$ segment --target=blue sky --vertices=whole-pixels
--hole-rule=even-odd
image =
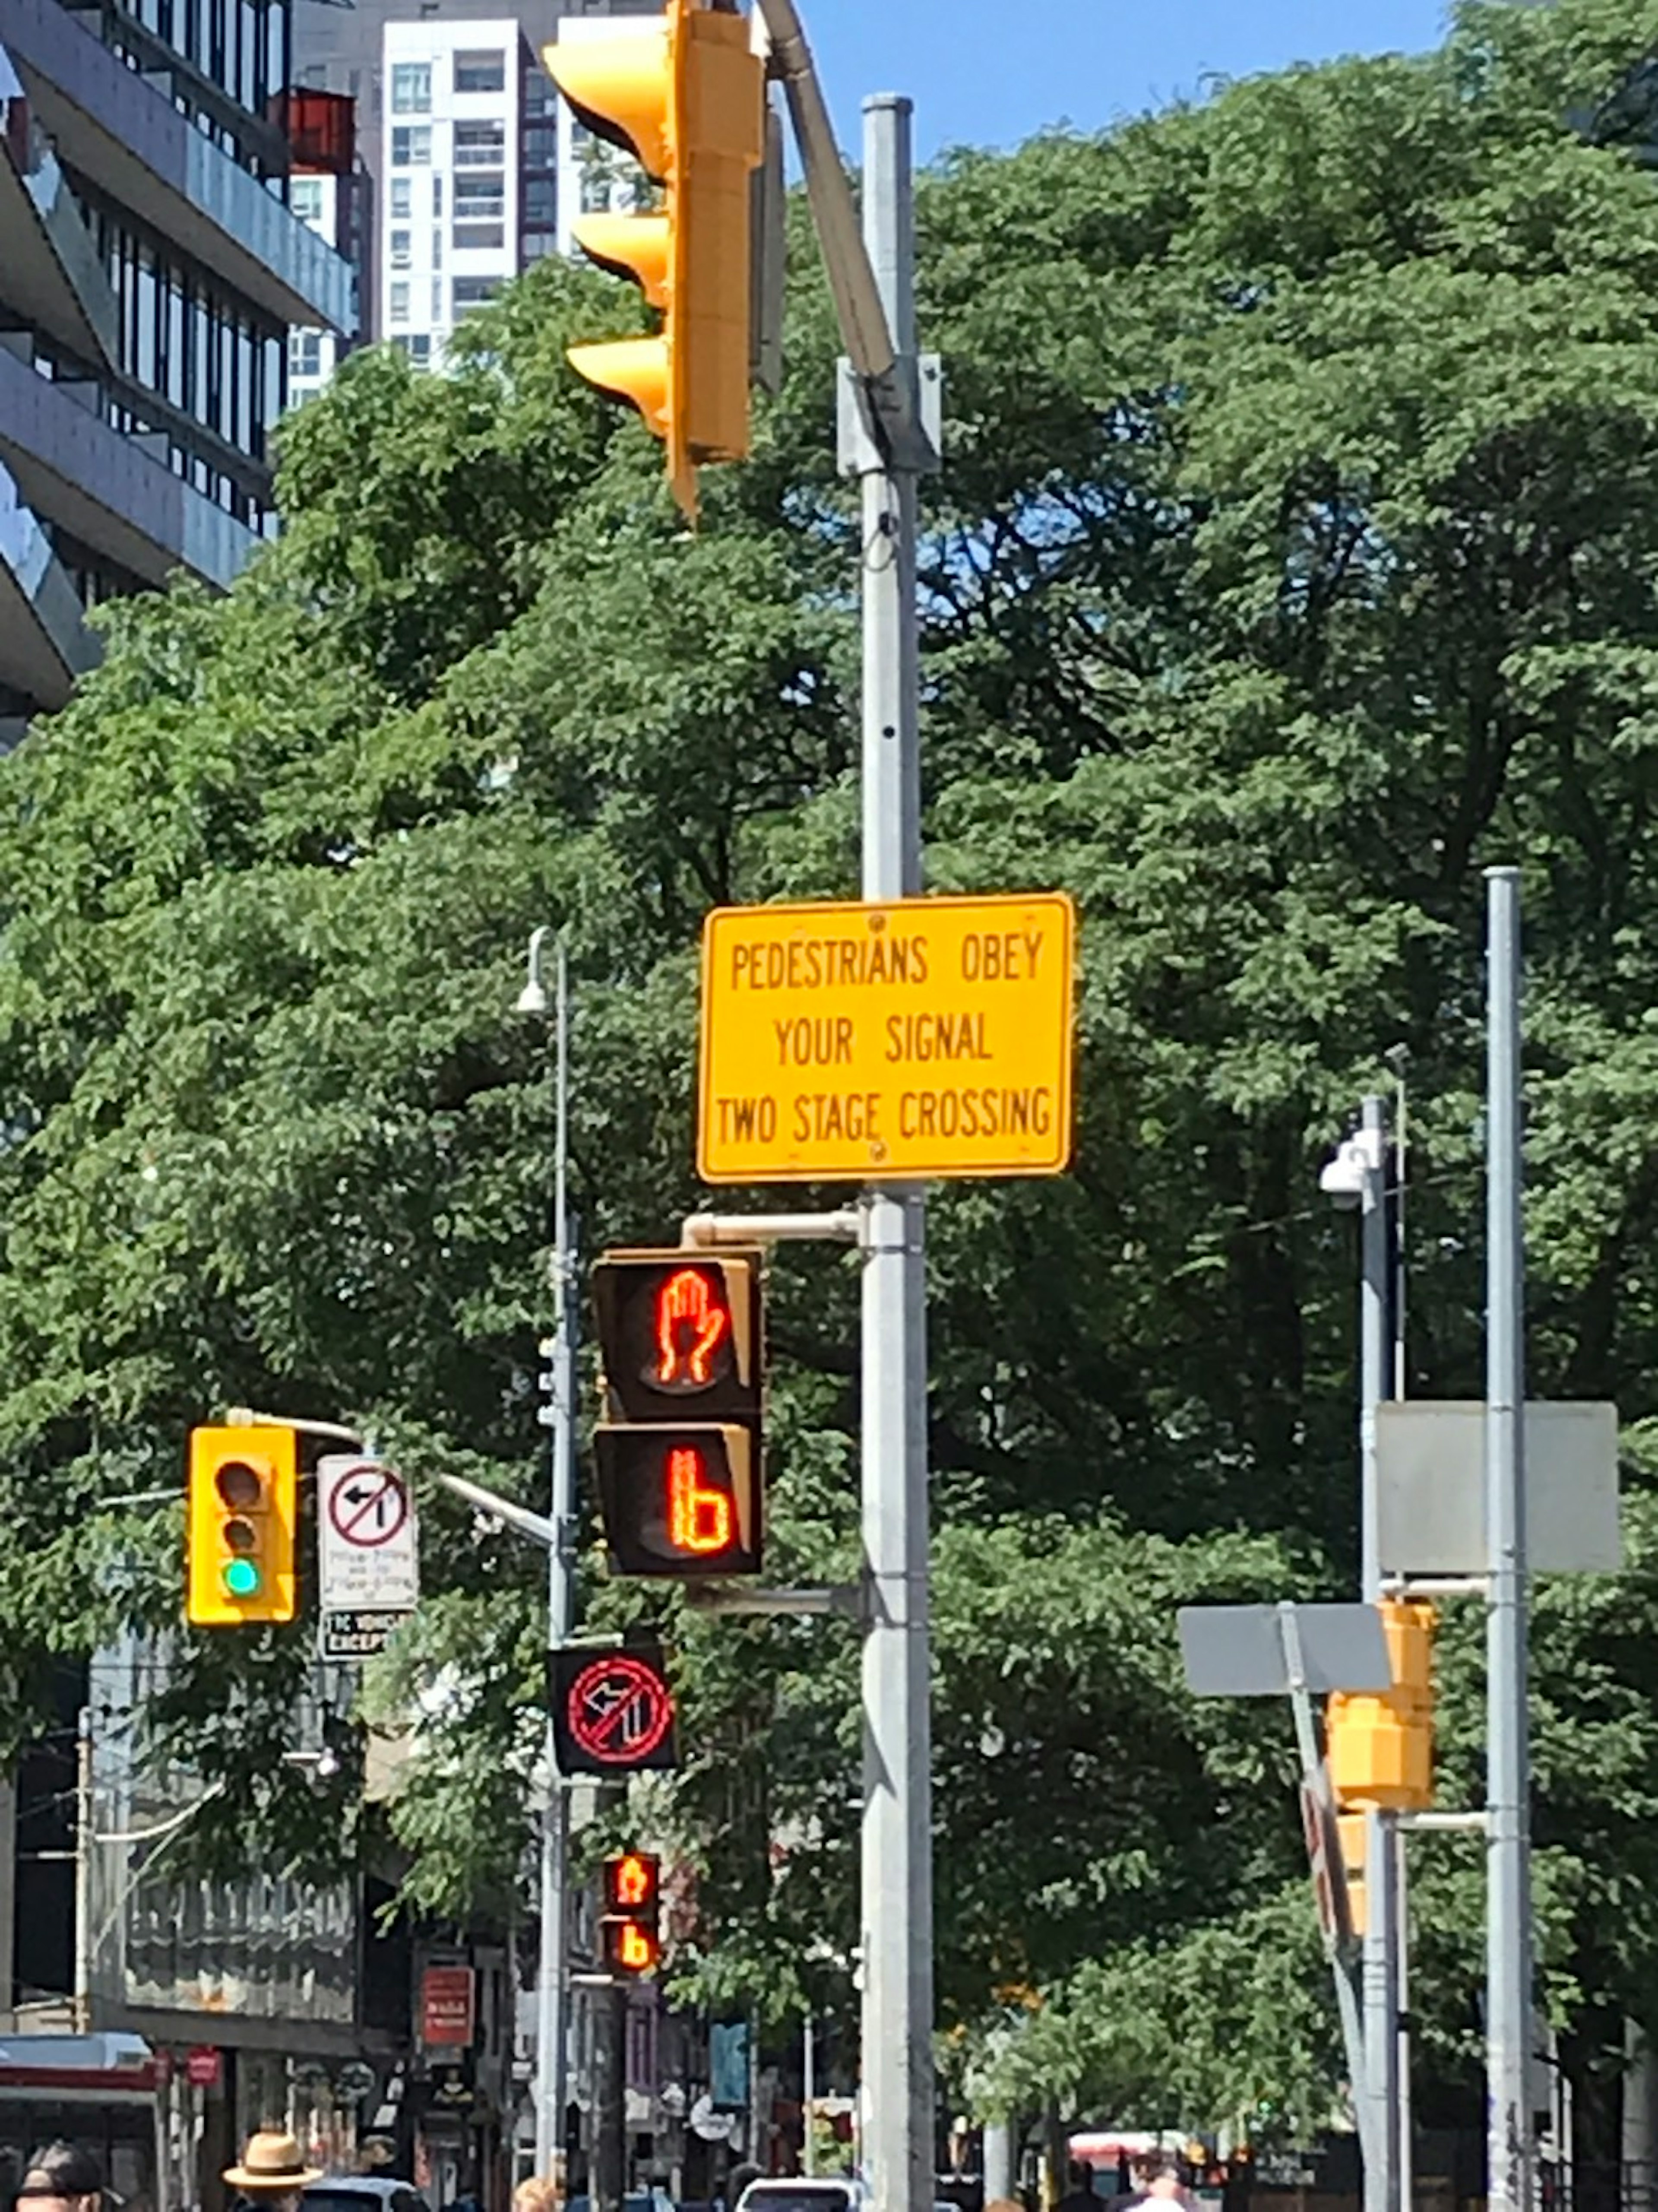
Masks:
[[[1239,76],[1346,52],[1418,51],[1438,43],[1444,21],[1442,0],[801,0],[801,13],[823,73],[840,142],[856,158],[862,95],[884,89],[909,94],[915,102],[916,151],[922,160],[950,144],[1012,145],[1043,125],[1064,119],[1087,130],[1197,92],[1207,75]]]

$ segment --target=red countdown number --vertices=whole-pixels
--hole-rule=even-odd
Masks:
[[[728,1492],[707,1483],[708,1468],[702,1452],[693,1447],[671,1448],[667,1455],[668,1519],[669,1540],[677,1549],[699,1556],[724,1551],[732,1544],[733,1532],[733,1506]]]

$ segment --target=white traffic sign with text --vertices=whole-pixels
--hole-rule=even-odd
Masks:
[[[396,1471],[357,1453],[325,1455],[318,1464],[318,1513],[320,1607],[325,1611],[369,1610],[408,1611],[416,1604],[419,1593],[416,1515],[407,1483]]]

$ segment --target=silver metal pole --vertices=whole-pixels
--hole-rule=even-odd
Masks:
[[[1413,2203],[1414,2154],[1411,2080],[1410,1984],[1409,1981],[1411,1933],[1406,1833],[1394,1823],[1394,1844],[1396,1889],[1395,1920],[1397,1942],[1394,1996],[1397,2033],[1399,2097],[1397,2147],[1399,2201],[1408,2212]]]
[[[560,940],[556,962],[556,1090],[553,1380],[550,1515],[556,1537],[549,1552],[549,1648],[557,1650],[568,1641],[572,1624],[574,1501],[575,1346],[576,1328],[568,1206],[568,983],[566,947]],[[568,1798],[566,1783],[557,1768],[550,1713],[544,1743],[549,1794],[542,1826],[536,2114],[536,2168],[540,2174],[551,2175],[562,2140],[566,2093]]]
[[[93,2027],[93,1984],[94,1961],[94,1853],[97,1846],[93,1780],[93,1717],[90,1709],[82,1707],[77,1719],[76,1804],[74,1984],[70,2014],[76,2034],[89,2034]]]
[[[815,2024],[812,2014],[808,2009],[803,2020],[802,2088],[803,2120],[802,2171],[806,2177],[815,2176],[816,2157],[814,2135],[814,2108],[816,2098],[814,2039]]]
[[[864,1790],[861,1850],[863,2141],[875,2212],[921,2212],[932,2203],[932,1929],[923,1195],[918,1190],[890,1185],[870,1192],[862,1296],[863,1540],[869,1605],[863,1646]],[[863,896],[882,902],[918,895],[920,886],[915,475],[872,455],[862,469],[863,748]],[[889,326],[902,361],[914,356],[911,102],[888,94],[865,101],[863,230]]]
[[[1397,1992],[1398,1966],[1398,1889],[1394,1823],[1388,1814],[1373,1809],[1366,1814],[1365,1915],[1362,1973],[1365,2075],[1363,2089],[1370,2107],[1363,2193],[1364,2212],[1400,2212],[1398,2141],[1400,2114]],[[1385,1102],[1373,1094],[1363,1101],[1362,1126],[1367,1160],[1361,1200],[1361,1364],[1360,1381],[1362,1596],[1374,1605],[1382,1595],[1377,1445],[1377,1405],[1391,1395],[1394,1364],[1389,1321],[1390,1243],[1387,1205],[1388,1134]]]
[[[1487,1961],[1488,2200],[1490,2212],[1531,2212],[1533,2150],[1529,2089],[1532,1957],[1529,1850],[1526,1532],[1523,1505],[1524,1299],[1521,1212],[1520,906],[1519,871],[1506,866],[1487,870],[1489,972],[1487,1146],[1487,1369],[1485,1425],[1486,1514],[1491,1586],[1488,1612]]]

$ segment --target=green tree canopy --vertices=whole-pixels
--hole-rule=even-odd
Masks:
[[[945,359],[948,467],[926,490],[923,599],[928,883],[942,890],[1067,886],[1083,910],[1078,1151],[1065,1179],[949,1188],[931,1206],[929,1425],[937,1535],[937,1815],[942,2020],[985,2096],[1163,2105],[1190,2123],[1266,2093],[1321,2118],[1340,2069],[1302,1896],[1285,1718],[1185,1696],[1172,1632],[1179,1602],[1351,1588],[1356,1553],[1352,1245],[1315,1190],[1319,1158],[1392,1054],[1409,1069],[1412,1390],[1479,1392],[1483,866],[1526,869],[1533,1392],[1616,1397],[1630,1425],[1631,1567],[1617,1584],[1549,1589],[1537,1627],[1540,1886],[1551,2001],[1586,2077],[1625,2013],[1655,2028],[1655,1583],[1648,1442],[1655,1373],[1658,901],[1648,826],[1658,755],[1658,191],[1643,162],[1658,9],[1637,0],[1565,0],[1548,9],[1466,4],[1440,52],[1287,72],[1103,134],[953,157],[920,183],[921,328]],[[10,1125],[0,1165],[0,1640],[21,1735],[47,1656],[177,1611],[178,1516],[112,1502],[173,1478],[186,1426],[227,1401],[360,1420],[417,1474],[445,1465],[534,1497],[551,1116],[546,1037],[509,1017],[524,933],[544,919],[566,933],[577,983],[574,1152],[585,1245],[665,1238],[697,1203],[689,1118],[697,927],[710,904],[854,890],[857,524],[830,451],[833,341],[823,287],[797,278],[787,380],[748,467],[709,478],[703,530],[683,532],[648,440],[569,374],[565,341],[617,326],[611,287],[545,266],[469,325],[452,374],[418,379],[391,352],[364,353],[283,429],[284,537],[221,602],[187,589],[112,611],[106,665],[0,769],[0,1059]],[[708,1623],[657,1591],[606,1585],[590,1554],[594,1613],[665,1620],[682,1653],[689,1759],[654,1814],[701,1872],[686,1981],[715,1996],[844,2008],[854,1929],[854,1655],[833,1625]],[[375,1691],[383,1710],[424,1688],[424,1758],[394,1815],[421,1902],[458,1912],[516,1878],[539,1670],[539,1565],[433,1494],[424,1499],[431,1601]],[[774,1550],[779,1575],[847,1574],[856,1562],[856,1293],[849,1267],[816,1252],[774,1268]],[[217,1836],[314,1864],[341,1846],[343,1804],[262,1781],[309,1638],[296,1629],[251,1665],[239,1640],[182,1638],[156,1727],[232,1778]],[[1418,2013],[1449,2077],[1469,2049],[1479,1894],[1456,1844],[1423,1846]],[[1446,1797],[1479,1789],[1478,1638],[1460,1620],[1443,1636]]]

